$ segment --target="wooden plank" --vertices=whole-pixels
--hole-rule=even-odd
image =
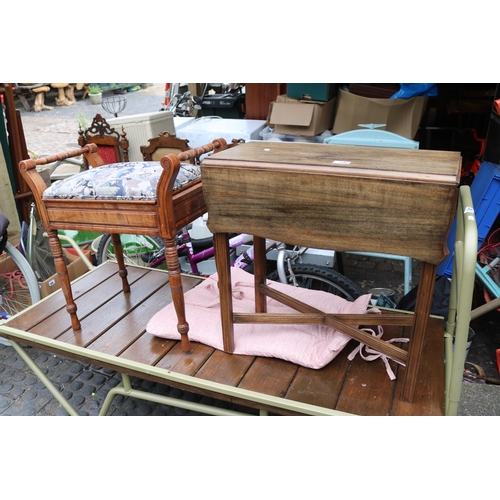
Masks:
[[[68,330],[57,339],[72,345],[86,346],[92,342],[105,331],[128,314],[148,297],[165,283],[165,275],[162,273],[147,273],[147,279],[140,279],[132,282],[131,291],[127,293],[120,292],[101,305],[97,300],[93,310],[81,315],[81,330],[78,331]],[[159,302],[157,311],[166,303]]]
[[[123,358],[154,366],[164,354],[175,345],[176,341],[159,338],[145,332],[145,328],[150,318],[162,307],[171,302],[171,292],[168,284],[149,296],[145,302],[131,312],[97,340],[89,345],[89,348],[96,349],[106,353],[118,355]],[[182,276],[183,289],[187,291],[197,285],[201,280],[197,278]],[[161,274],[164,279],[168,279],[168,274],[151,271],[150,274]]]
[[[168,274],[162,273],[164,285],[149,296],[140,306],[131,311],[123,318],[110,328],[102,335],[88,345],[88,348],[112,355],[118,355],[126,349],[144,333],[148,320],[163,307],[172,301],[171,291],[168,282]],[[186,291],[192,288],[200,282],[200,280],[186,277],[183,281],[183,288]]]
[[[195,342],[191,342],[191,351],[186,353],[182,351],[180,342],[177,342],[158,362],[155,366],[186,375],[194,375],[213,352],[215,348]]]
[[[298,144],[290,143],[274,143],[270,145],[266,143],[253,142],[214,154],[203,161],[208,165],[216,161],[224,162],[229,161],[234,164],[245,161],[264,164],[272,162],[277,165],[301,164],[306,165],[308,169],[314,171],[314,167],[326,167],[331,171],[338,170],[342,167],[342,163],[333,163],[333,160],[350,159],[349,170],[352,176],[359,169],[369,169],[381,172],[395,173],[417,174],[421,180],[429,181],[429,179],[438,178],[443,174],[449,182],[458,181],[457,175],[460,170],[461,155],[454,152],[430,150],[410,150],[387,148],[360,147],[343,145],[323,145],[302,143]],[[271,146],[276,152],[271,159]]]
[[[391,409],[392,401],[395,389],[395,383],[391,381],[386,371],[383,361],[379,358],[372,361],[364,361],[358,353],[353,360],[346,376],[337,405],[336,410],[342,411],[358,415],[377,415],[382,416],[389,415]],[[383,338],[387,340],[396,337],[400,336],[401,329],[394,327],[386,327],[384,330]],[[394,371],[397,365],[394,361],[388,360]]]
[[[238,386],[239,388],[255,391],[274,396],[284,397],[292,380],[298,369],[298,365],[276,358],[268,358],[258,357],[254,361]]]
[[[157,300],[147,300],[138,307],[129,312],[120,320],[92,342],[88,344],[88,348],[94,350],[111,355],[118,355],[144,333],[148,319],[158,312],[163,300],[168,297],[170,303],[171,298],[170,290],[165,284],[152,296]]]
[[[340,321],[347,325],[361,325],[365,326],[370,325],[413,325],[413,316],[406,314],[383,314],[327,314],[321,312],[317,313],[286,314],[276,313],[234,313],[234,323],[275,323],[286,324],[290,323],[297,324],[325,324],[324,318],[329,317],[335,320]]]
[[[80,296],[75,298],[75,302],[78,308],[77,313],[80,319],[85,318],[86,316],[100,307],[102,299],[97,298],[104,297],[108,299],[123,293],[121,279],[117,273],[108,279],[97,286],[93,290],[94,298],[89,299],[90,295]],[[29,330],[33,333],[37,333],[49,338],[57,338],[64,332],[68,330],[72,333],[70,317],[65,308],[58,310],[44,319],[44,321],[36,325]],[[129,283],[133,283],[147,272],[147,268],[143,270],[139,268],[129,267]]]
[[[414,394],[412,403],[401,401],[401,394],[403,386],[403,379],[404,369],[399,366],[395,395],[391,415],[404,416],[412,415],[433,416],[439,416],[444,415],[444,390],[445,386],[444,363],[444,324],[442,319],[430,318],[427,330]]]
[[[320,370],[315,370],[303,367],[299,367],[296,375],[286,395],[287,399],[315,405],[326,408],[335,409],[341,389],[343,385],[345,376],[350,363],[347,358],[348,353],[358,344],[352,340],[346,346],[340,354],[331,362]]]
[[[256,357],[250,356],[233,354],[229,354],[216,349],[207,361],[196,374],[196,377],[231,386],[236,387],[239,383]]]
[[[131,345],[120,354],[120,358],[122,358],[154,366],[178,341],[160,338],[145,332],[138,337]]]

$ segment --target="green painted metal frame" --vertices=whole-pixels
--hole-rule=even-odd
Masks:
[[[175,382],[185,385],[187,389],[193,387],[211,391],[235,397],[273,407],[280,408],[308,415],[350,415],[346,413],[284,399],[208,381],[135,362],[108,355],[80,347],[66,344],[56,340],[47,339],[31,333],[11,328],[3,323],[7,322],[3,319],[0,323],[0,333],[11,335],[10,344],[39,379],[67,412],[72,416],[78,416],[78,412],[64,397],[36,363],[13,337],[21,341],[27,341],[50,351],[65,352],[80,358],[91,359],[98,365],[102,362],[106,365],[114,365],[122,377],[122,382],[108,392],[100,412],[100,416],[106,415],[115,396],[133,397],[149,401],[190,410],[211,415],[247,415],[244,413],[227,410],[204,404],[186,401],[139,390],[133,389],[129,375],[120,371],[120,368],[138,373],[151,374],[164,380],[167,385],[169,381]],[[60,239],[69,242],[83,260],[90,271],[95,267],[88,259],[74,240],[64,235],[59,235]],[[260,409],[260,415],[267,415],[267,411]]]
[[[107,414],[113,400],[115,396],[120,395],[127,397],[131,397],[157,403],[181,408],[202,413],[218,416],[245,416],[245,413],[207,405],[178,399],[166,396],[158,395],[149,392],[133,389],[130,377],[126,374],[122,374],[122,382],[108,392],[100,412],[98,416],[103,416]]]
[[[70,416],[78,416],[77,412],[58,390],[36,363],[16,341],[10,339],[10,344],[19,355],[38,378],[46,387],[49,391],[57,400]]]
[[[186,407],[186,401],[176,399],[132,389],[126,372],[149,375],[167,385],[170,381],[182,385],[185,389],[196,388],[213,392],[263,405],[265,407],[272,407],[307,415],[326,416],[330,415],[341,416],[347,416],[351,414],[282,398],[206,380],[110,355],[78,346],[72,345],[13,328],[0,323],[0,332],[7,336],[18,352],[24,350],[13,338],[19,341],[23,341],[49,351],[62,352],[67,353],[70,358],[87,359],[98,366],[111,366],[122,375],[122,383],[108,393],[101,414],[105,414],[109,408],[113,397],[119,394],[129,396],[173,406]],[[48,389],[71,415],[77,411],[64,398],[32,359],[25,353],[21,356]],[[197,403],[190,403],[192,409],[201,413],[214,414],[214,407]]]
[[[471,311],[474,288],[477,254],[478,234],[476,220],[469,186],[461,186],[458,203],[457,214],[457,226],[454,249],[455,255],[451,284],[451,288],[449,312],[445,328],[445,416],[456,416],[461,395],[466,354],[466,348],[471,318]]]

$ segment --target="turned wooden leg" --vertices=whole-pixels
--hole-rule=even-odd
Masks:
[[[229,235],[226,233],[215,233],[213,237],[216,265],[218,277],[218,283],[220,300],[221,318],[224,351],[230,353],[234,352],[234,329],[233,314],[232,291],[230,268],[229,241]]]
[[[119,273],[118,273],[122,280],[122,288],[125,293],[130,292],[130,286],[127,277],[128,273],[124,261],[122,244],[121,243],[120,235],[115,233],[111,233],[111,238],[119,270]]]
[[[72,328],[75,330],[81,330],[81,325],[76,313],[77,307],[74,301],[72,294],[71,286],[67,270],[67,266],[63,256],[61,243],[57,235],[57,231],[52,230],[47,231],[49,239],[50,246],[54,260],[56,270],[61,284],[61,288],[66,301],[66,309],[70,315]]]
[[[418,374],[420,359],[424,344],[427,325],[431,309],[434,291],[436,272],[436,266],[428,263],[423,263],[418,288],[418,292],[415,306],[413,330],[409,345],[403,388],[401,399],[407,402],[412,402]]]
[[[170,280],[170,285],[174,307],[176,311],[178,321],[177,328],[181,336],[181,345],[182,351],[187,352],[191,350],[190,342],[188,337],[189,325],[186,320],[185,313],[184,293],[183,292],[182,281],[178,256],[175,244],[175,239],[164,239],[166,263],[168,268]]]

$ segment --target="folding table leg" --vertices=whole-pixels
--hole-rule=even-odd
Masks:
[[[253,240],[254,252],[254,273],[255,293],[256,313],[263,313],[267,312],[267,299],[266,295],[260,287],[266,283],[266,258],[265,239],[263,238],[254,236]]]
[[[220,301],[221,317],[224,351],[230,353],[234,352],[234,328],[233,313],[232,292],[230,268],[229,241],[229,235],[226,233],[215,233],[213,238],[214,244],[216,266],[217,270]]]
[[[426,262],[422,263],[422,270],[419,282],[418,292],[415,307],[413,330],[411,339],[409,344],[408,355],[401,399],[407,402],[412,402],[418,374],[420,359],[424,344],[427,326],[432,304],[437,266]]]

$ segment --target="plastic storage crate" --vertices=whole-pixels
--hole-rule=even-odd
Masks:
[[[274,129],[268,126],[266,126],[259,134],[263,141],[269,141],[296,142],[305,142],[320,143],[324,143],[325,139],[332,136],[332,133],[328,130],[322,134],[317,136],[305,136],[284,134],[280,134],[274,133]]]
[[[480,248],[484,240],[488,235],[500,212],[500,165],[489,162],[483,162],[480,167],[478,173],[471,185],[471,192],[475,213],[478,230],[478,249]],[[443,275],[450,278],[452,276],[454,252],[453,251],[456,229],[456,218],[450,230],[447,242],[450,253],[446,259],[438,266],[437,275]]]
[[[364,129],[354,130],[334,135],[324,140],[325,143],[330,144],[336,144],[362,146],[410,149],[419,149],[419,142],[415,141],[394,133],[384,130],[379,130],[370,128]]]
[[[260,140],[259,132],[266,126],[265,120],[230,119],[213,117],[202,117],[188,123],[181,128],[177,135],[183,139],[188,139],[190,147],[199,147],[219,138],[224,138],[230,144],[233,139],[244,139],[245,141],[256,140]]]
[[[189,123],[193,122],[195,119],[195,117],[183,117],[175,116],[173,119],[177,137],[183,139],[182,134],[180,134],[180,130]]]
[[[120,134],[122,125],[129,143],[129,161],[141,161],[143,158],[140,150],[140,146],[149,144],[148,140],[157,137],[160,132],[168,132],[172,134],[176,133],[172,112],[168,111],[155,112],[139,114],[107,119],[108,124],[112,127]]]

